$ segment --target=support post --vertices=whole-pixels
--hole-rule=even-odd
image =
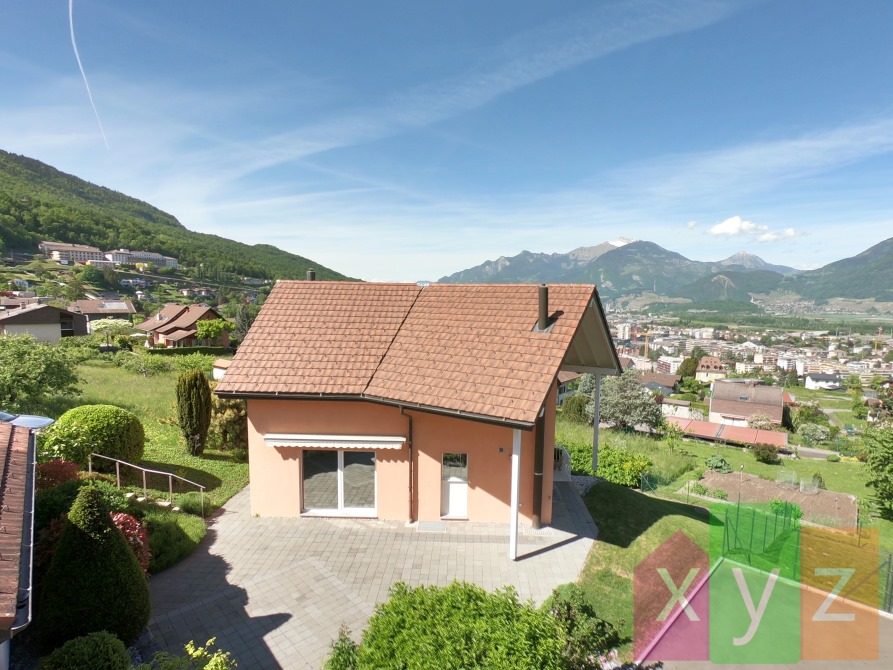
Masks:
[[[599,433],[600,415],[600,398],[601,374],[595,372],[594,404],[593,427],[592,467],[593,473],[597,472],[598,466]]]
[[[509,556],[512,561],[517,560],[519,508],[520,478],[521,440],[521,433],[520,429],[513,429],[513,441],[511,461],[511,483]]]

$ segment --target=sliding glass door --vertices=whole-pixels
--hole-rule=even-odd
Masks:
[[[375,516],[376,499],[375,482],[375,453],[371,450],[355,451],[306,449],[303,453],[303,497],[302,512],[323,515]]]

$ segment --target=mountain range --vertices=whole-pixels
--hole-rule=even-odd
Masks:
[[[319,279],[347,279],[346,276],[308,259],[265,244],[248,245],[214,235],[189,231],[173,216],[139,200],[70,175],[39,161],[0,150],[0,240],[4,249],[36,254],[39,241],[50,240],[90,245],[105,250],[120,248],[153,251],[178,258],[182,264],[193,266],[203,264],[206,271],[219,271],[260,278],[304,278],[307,269],[314,268]]]
[[[622,240],[589,247],[581,247],[566,253],[536,253],[524,251],[514,257],[502,257],[442,278],[441,283],[508,283],[521,282],[592,283],[598,285],[600,294],[607,299],[651,292],[663,296],[688,298],[697,302],[723,300],[748,301],[753,294],[764,294],[777,290],[795,293],[807,299],[854,298],[874,298],[880,301],[893,301],[893,237],[854,257],[835,262],[816,270],[802,272],[792,267],[771,264],[750,253],[740,252],[720,261],[710,262],[692,260],[651,242]]]

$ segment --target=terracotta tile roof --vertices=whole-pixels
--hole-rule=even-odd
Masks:
[[[146,331],[153,331],[179,317],[187,308],[187,306],[172,303],[168,303],[156,314],[145,321],[137,325],[136,328]]]
[[[178,317],[156,329],[160,333],[171,333],[178,330],[194,330],[195,323],[209,315],[213,318],[222,318],[220,314],[212,308],[206,305],[189,305]]]
[[[579,378],[583,375],[580,373],[569,371],[560,371],[558,374],[558,381],[562,384],[564,384]]]
[[[547,333],[534,332],[538,310],[538,295],[536,285],[481,285],[437,284],[422,288],[415,285],[280,281],[270,295],[217,391],[227,393],[362,395],[370,399],[427,407],[532,425],[596,292],[591,285],[553,285],[549,287],[549,314],[560,313]],[[611,369],[618,368],[609,337],[605,342]]]
[[[712,422],[694,420],[671,416],[666,418],[667,422],[675,426],[687,435],[704,439],[731,442],[747,445],[766,444],[783,448],[787,446],[787,434],[783,432],[754,429],[743,427],[733,426]]]
[[[703,371],[707,372],[712,371],[724,371],[725,367],[722,361],[719,357],[711,356],[705,356],[701,358],[697,367],[697,371]]]
[[[73,302],[68,305],[68,310],[77,313],[92,315],[126,315],[135,314],[137,311],[130,300],[79,300]]]
[[[26,530],[30,538],[31,528],[25,529],[24,509],[25,509],[26,482],[29,477],[28,451],[30,432],[27,428],[17,427],[7,423],[0,423],[0,507],[0,589],[0,629],[9,630],[15,618],[20,580],[20,569],[23,535]]]

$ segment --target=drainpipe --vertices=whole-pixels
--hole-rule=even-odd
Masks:
[[[403,411],[406,409],[400,405],[400,411],[401,415],[406,417],[408,421],[408,436],[407,440],[409,469],[409,499],[408,503],[409,507],[408,519],[411,524],[414,521],[413,514],[413,493],[414,489],[413,484],[413,450],[412,446],[413,432],[413,417]]]
[[[543,482],[545,439],[544,431],[545,425],[545,407],[543,407],[538,416],[535,425],[534,477],[533,481],[532,518],[532,526],[535,530],[541,528],[542,494]]]

